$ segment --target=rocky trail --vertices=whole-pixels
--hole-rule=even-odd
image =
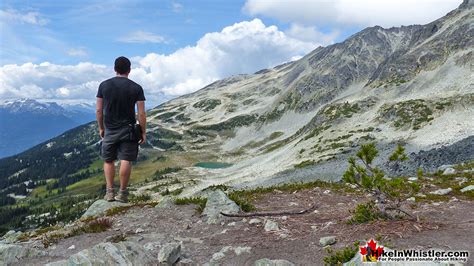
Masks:
[[[6,265],[77,265],[88,264],[155,265],[173,260],[179,265],[291,265],[286,262],[298,265],[323,265],[323,258],[329,254],[323,245],[330,245],[330,249],[336,250],[353,245],[354,241],[365,240],[375,238],[388,247],[401,249],[406,248],[426,249],[431,248],[461,250],[469,250],[472,255],[474,244],[474,206],[471,201],[450,196],[445,201],[409,203],[410,210],[419,220],[381,220],[364,224],[347,224],[357,203],[368,201],[368,197],[359,192],[347,193],[321,187],[315,187],[292,192],[275,190],[258,196],[253,203],[259,211],[302,210],[316,203],[316,209],[310,213],[292,216],[247,218],[218,217],[214,224],[208,224],[208,216],[198,213],[195,205],[177,205],[168,200],[154,207],[150,204],[138,204],[106,218],[112,224],[106,231],[98,233],[85,233],[62,239],[45,247],[43,240],[47,234],[24,242],[9,244],[23,249],[17,250],[5,244],[0,252]],[[286,260],[272,262],[268,260]]]

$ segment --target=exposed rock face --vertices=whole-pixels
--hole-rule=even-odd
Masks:
[[[13,265],[17,263],[21,259],[28,258],[32,258],[46,255],[46,252],[31,248],[24,247],[19,245],[9,244],[0,244],[0,265]]]
[[[73,265],[149,265],[156,264],[156,259],[151,257],[145,249],[137,243],[125,241],[127,242],[112,243],[108,242],[98,244],[90,248],[81,251],[71,256],[66,260],[46,264],[50,266]]]
[[[118,202],[116,201],[110,202],[101,199],[94,202],[86,211],[82,216],[81,218],[101,216],[105,214],[107,210],[117,207],[124,206],[128,206],[129,204]]]
[[[221,190],[216,190],[209,193],[205,209],[204,208],[203,214],[207,216],[207,222],[210,224],[218,223],[223,216],[220,214],[221,212],[230,214],[234,214],[240,212],[240,207],[236,203],[229,199],[225,193]]]

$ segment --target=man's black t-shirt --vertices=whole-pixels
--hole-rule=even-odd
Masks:
[[[107,129],[115,129],[136,123],[135,112],[135,105],[137,101],[145,101],[144,93],[142,87],[128,78],[117,76],[102,82],[99,87],[96,97],[103,98],[103,104],[104,124]]]

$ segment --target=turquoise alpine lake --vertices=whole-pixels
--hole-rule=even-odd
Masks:
[[[193,166],[204,168],[215,169],[222,168],[226,168],[231,166],[233,165],[229,163],[215,162],[200,162],[198,163],[197,163]]]

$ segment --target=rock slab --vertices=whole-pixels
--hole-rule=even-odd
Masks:
[[[267,258],[263,258],[256,261],[255,261],[254,265],[257,266],[291,266],[296,265],[286,260],[281,259],[277,259],[273,260]]]
[[[81,218],[94,217],[96,217],[101,216],[105,214],[107,210],[117,207],[126,206],[130,206],[130,204],[123,203],[115,201],[110,202],[101,199],[94,202],[86,211],[82,216]]]
[[[46,255],[46,252],[39,250],[31,248],[24,247],[20,245],[10,244],[0,244],[0,265],[16,265],[20,259],[38,257]]]
[[[207,224],[214,224],[218,223],[223,216],[220,214],[221,212],[230,214],[234,214],[240,212],[240,207],[233,201],[229,199],[225,193],[221,190],[216,190],[209,193],[207,200],[206,206],[203,212],[204,215],[207,216]]]
[[[70,256],[67,260],[63,260],[47,264],[47,266],[88,265],[151,265],[156,264],[156,260],[148,254],[149,252],[145,250],[142,246],[136,243],[127,241],[116,243],[112,243],[108,242],[104,243],[100,243],[90,248],[81,251],[75,254]]]

